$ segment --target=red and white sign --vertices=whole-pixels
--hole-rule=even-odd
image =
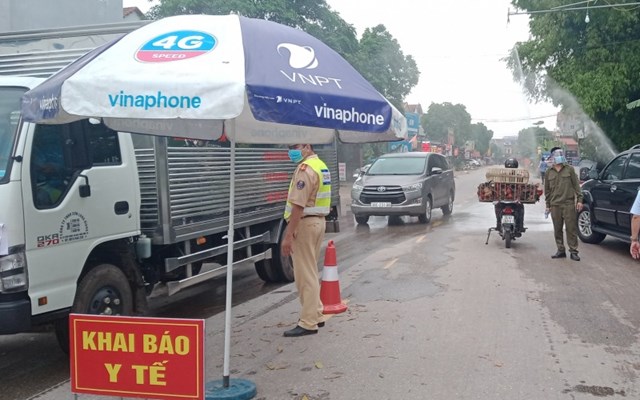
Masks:
[[[69,319],[70,339],[71,389],[74,393],[160,399],[204,399],[204,320],[131,317],[71,314]]]

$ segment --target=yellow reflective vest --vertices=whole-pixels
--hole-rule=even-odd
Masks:
[[[331,202],[331,179],[329,169],[323,161],[316,157],[312,157],[301,162],[307,165],[318,175],[319,181],[319,187],[314,206],[310,207],[304,207],[303,216],[310,215],[325,216],[329,214]],[[292,205],[289,201],[287,201],[284,214],[284,218],[288,221],[291,215]],[[289,189],[289,193],[290,195],[294,184],[292,180]]]

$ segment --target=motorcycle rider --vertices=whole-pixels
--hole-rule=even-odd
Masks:
[[[524,218],[524,206],[521,202],[517,201],[512,203],[506,203],[499,201],[494,203],[495,214],[496,216],[496,230],[500,231],[501,227],[501,217],[502,211],[507,205],[512,207],[514,210],[514,214],[516,225],[516,237],[519,237],[524,230],[523,224]],[[505,168],[518,168],[519,166],[517,159],[512,157],[507,159],[504,164]]]

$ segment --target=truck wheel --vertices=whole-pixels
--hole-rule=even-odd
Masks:
[[[606,235],[592,230],[591,217],[590,208],[586,205],[584,205],[583,209],[579,212],[577,216],[578,232],[577,231],[579,237],[583,242],[591,244],[597,244],[603,241]]]
[[[369,219],[369,216],[364,215],[362,216],[355,216],[355,219],[358,224],[363,225],[367,224]]]
[[[431,198],[432,197],[428,196],[424,198],[425,206],[425,213],[418,216],[419,222],[424,223],[429,223],[431,219],[432,213],[432,205]]]
[[[449,193],[449,194],[446,206],[441,207],[441,209],[444,215],[448,215],[452,214],[453,208],[454,197],[453,193]]]
[[[133,295],[131,286],[124,272],[116,266],[109,264],[100,264],[90,270],[81,280],[78,286],[71,313],[99,315],[133,315]],[[68,317],[56,323],[56,336],[59,344],[63,351],[69,353],[69,334]]]
[[[266,282],[294,282],[293,265],[291,258],[282,256],[280,246],[286,230],[286,228],[281,231],[278,243],[271,245],[272,257],[270,260],[263,260],[256,263],[256,271],[261,279]]]
[[[278,281],[279,276],[276,270],[273,259],[266,259],[255,262],[255,268],[256,272],[260,279],[267,283],[273,283]],[[275,257],[274,247],[272,247],[272,257]]]

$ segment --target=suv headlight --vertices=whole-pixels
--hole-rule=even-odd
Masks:
[[[19,291],[27,289],[28,284],[26,259],[24,251],[20,251],[0,258],[0,292],[6,293]]]
[[[422,189],[423,185],[421,182],[409,185],[407,185],[402,187],[404,191],[409,192],[414,191],[418,191]]]
[[[354,183],[352,188],[354,189],[352,190],[358,191],[362,191],[364,188],[364,186],[357,183]]]

